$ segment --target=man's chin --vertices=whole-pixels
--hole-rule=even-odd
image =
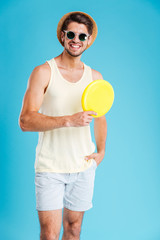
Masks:
[[[73,53],[71,52],[67,49],[65,49],[69,55],[73,57],[77,57],[81,55],[82,55],[82,54],[85,50],[81,52],[76,54],[77,53]]]

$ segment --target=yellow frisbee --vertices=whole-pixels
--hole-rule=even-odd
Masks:
[[[113,88],[110,83],[102,79],[98,79],[91,82],[85,89],[82,95],[81,101],[83,110],[86,111],[93,111],[97,112],[97,115],[92,115],[94,118],[99,117],[105,115],[110,109],[113,103],[114,99],[114,92]]]

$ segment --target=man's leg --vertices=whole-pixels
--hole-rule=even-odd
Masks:
[[[64,230],[62,240],[79,240],[80,238],[81,227],[84,213],[84,210],[83,212],[79,211],[73,211],[68,209],[64,207],[63,216],[63,228]]]
[[[95,173],[95,171],[97,167],[96,162],[93,163],[89,169],[86,170],[70,176],[71,181],[70,183],[66,185],[65,190],[64,201],[63,222],[63,227],[64,231],[63,235],[62,240],[79,240],[80,238],[81,227],[83,218],[84,212],[92,208],[92,201],[94,185]]]
[[[38,211],[38,214],[40,223],[41,231],[40,236],[40,240],[58,240],[59,238],[60,231],[62,222],[62,209],[56,209],[58,210],[42,211]]]

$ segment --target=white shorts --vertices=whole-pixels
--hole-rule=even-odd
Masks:
[[[36,210],[40,211],[44,211],[60,209],[64,207],[74,211],[85,211],[93,207],[92,202],[94,186],[95,175],[95,171],[97,167],[97,162],[93,158],[93,164],[86,170],[82,172],[72,173],[62,173],[46,172],[42,172],[36,173],[35,178],[36,202]]]

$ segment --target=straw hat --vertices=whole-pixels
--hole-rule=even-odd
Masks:
[[[87,48],[88,48],[92,45],[96,38],[98,30],[97,25],[93,18],[89,15],[86,13],[78,11],[74,12],[70,12],[64,15],[60,20],[57,27],[57,35],[58,39],[62,46],[63,46],[63,42],[61,40],[61,32],[62,26],[66,18],[73,13],[81,13],[88,17],[92,22],[93,24],[92,36],[92,40],[90,44],[89,44]]]

